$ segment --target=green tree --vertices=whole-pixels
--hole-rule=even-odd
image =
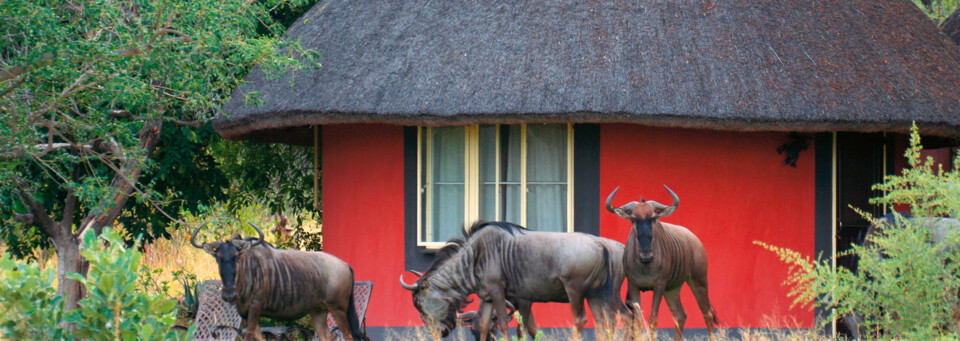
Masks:
[[[0,3],[0,208],[1,229],[25,241],[54,246],[58,256],[58,293],[65,298],[66,310],[75,309],[82,293],[80,283],[65,276],[70,272],[86,275],[88,265],[80,256],[84,231],[93,230],[95,235],[121,217],[130,199],[155,214],[164,214],[171,203],[182,202],[183,189],[164,187],[165,175],[178,178],[195,170],[162,167],[168,155],[174,165],[195,161],[198,154],[183,155],[175,146],[158,152],[157,147],[165,137],[200,141],[193,134],[203,134],[205,121],[215,114],[253,65],[259,63],[270,76],[278,76],[287,70],[318,66],[315,53],[301,49],[297,42],[280,40],[285,27],[271,17],[271,11],[303,5],[303,0],[148,0],[112,1],[53,0],[47,1],[11,0]],[[128,223],[148,226],[136,209],[124,217]],[[145,174],[156,175],[145,182]]]
[[[857,272],[842,267],[832,267],[829,259],[819,259],[815,261],[792,250],[755,242],[776,254],[792,267],[786,283],[793,286],[790,294],[795,297],[795,303],[808,306],[819,305],[830,312],[824,323],[857,313],[863,321],[859,324],[869,333],[865,337],[885,337],[915,339],[931,339],[947,334],[955,337],[960,334],[956,317],[960,312],[960,299],[957,295],[960,284],[960,256],[960,224],[955,218],[960,211],[960,157],[956,158],[949,172],[935,166],[932,158],[922,159],[919,134],[915,125],[911,135],[911,145],[906,154],[910,166],[899,175],[886,177],[885,182],[872,187],[885,192],[883,197],[872,199],[870,203],[886,205],[906,204],[910,206],[913,220],[897,216],[895,222],[885,225],[860,211],[876,226],[885,226],[868,235],[866,245],[853,245],[849,253],[859,259]]]

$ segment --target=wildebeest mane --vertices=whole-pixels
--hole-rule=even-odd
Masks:
[[[512,235],[523,234],[530,230],[522,226],[509,222],[495,221],[491,222],[480,220],[472,224],[470,228],[465,231],[466,238],[469,239],[485,228],[492,226],[496,227]]]
[[[452,238],[436,253],[434,260],[424,273],[420,281],[421,281],[429,277],[445,263],[454,257],[460,251],[464,244],[464,240],[457,238]]]

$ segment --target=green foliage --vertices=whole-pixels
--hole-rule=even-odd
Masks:
[[[60,325],[63,314],[62,297],[58,296],[54,287],[55,271],[51,268],[41,269],[36,262],[26,263],[13,261],[8,253],[3,253],[0,257],[0,312],[0,339],[17,340],[56,340],[63,339],[66,332]]]
[[[848,254],[859,257],[858,273],[843,267],[833,267],[829,258],[813,260],[794,251],[754,241],[759,245],[777,254],[781,260],[790,265],[790,273],[785,282],[793,287],[789,295],[796,298],[794,303],[810,307],[816,305],[827,309],[830,313],[825,323],[855,312],[863,319],[862,325],[871,337],[888,338],[929,339],[946,336],[953,338],[960,336],[955,318],[960,315],[960,300],[957,295],[960,278],[960,248],[954,246],[960,242],[955,221],[947,220],[937,223],[955,225],[938,231],[934,226],[937,218],[906,219],[898,216],[895,226],[881,229],[868,237],[866,245],[854,245]],[[954,170],[946,172],[941,169],[933,170],[931,159],[921,160],[919,135],[915,125],[911,135],[911,145],[906,153],[910,166],[901,176],[887,176],[884,182],[873,187],[886,191],[886,195],[870,202],[887,205],[910,204],[913,215],[919,217],[955,217],[960,208],[958,167],[960,159],[954,161]],[[872,217],[858,210],[876,226],[880,223]],[[937,239],[943,237],[942,243],[937,244]]]
[[[176,319],[176,302],[164,295],[147,293],[139,287],[140,261],[141,254],[134,248],[126,248],[121,234],[107,228],[99,239],[90,231],[83,237],[86,248],[81,255],[89,261],[90,269],[86,278],[74,273],[69,276],[83,283],[87,289],[87,297],[81,300],[79,309],[68,312],[63,312],[63,298],[57,295],[53,285],[55,274],[52,268],[41,270],[37,263],[13,261],[7,253],[0,257],[0,338],[19,340],[55,340],[76,338],[90,340],[187,340],[192,334],[192,329],[182,334],[173,329]],[[74,326],[73,331],[62,327],[68,323]]]
[[[174,331],[177,302],[164,295],[154,295],[138,290],[138,286],[141,254],[134,249],[125,248],[121,234],[108,228],[102,232],[102,244],[91,230],[84,237],[84,244],[88,246],[81,254],[90,262],[90,269],[86,278],[74,273],[72,278],[83,283],[87,290],[87,296],[80,301],[80,309],[71,311],[66,320],[75,326],[74,337],[91,340],[187,340],[189,335]]]
[[[949,15],[955,11],[960,3],[960,0],[913,0],[913,3],[919,7],[927,16],[936,21],[937,24],[942,23]],[[928,4],[924,4],[924,2],[928,2]]]
[[[166,223],[180,211],[192,211],[200,201],[222,198],[227,181],[215,164],[207,146],[216,138],[205,122],[217,112],[254,64],[262,65],[269,78],[290,70],[319,67],[317,52],[303,50],[297,41],[280,40],[288,22],[314,0],[140,0],[126,1],[8,0],[0,4],[0,156],[0,234],[20,257],[36,246],[47,247],[51,232],[39,220],[17,219],[17,214],[39,214],[22,197],[22,193],[41,204],[43,214],[71,229],[86,221],[112,223],[118,216],[129,231],[147,238],[163,235]],[[121,217],[114,207],[124,207],[129,196],[138,204]]]

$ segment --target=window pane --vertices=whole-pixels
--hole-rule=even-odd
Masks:
[[[430,155],[430,173],[427,182],[431,197],[429,201],[430,216],[427,237],[429,241],[445,241],[453,237],[460,236],[460,231],[464,222],[465,168],[465,127],[442,127],[432,129],[432,148],[428,148]]]
[[[479,131],[479,180],[480,182],[479,219],[490,221],[498,220],[496,208],[496,183],[498,179],[497,174],[497,154],[497,129],[495,125],[481,125]]]
[[[531,229],[545,231],[566,231],[567,214],[566,210],[567,196],[567,126],[562,124],[528,124],[527,129],[527,224]]]
[[[500,129],[500,133],[501,149],[500,147],[501,166],[500,170],[502,179],[501,184],[501,220],[520,224],[520,192],[521,170],[521,147],[522,129],[521,125],[502,125]]]

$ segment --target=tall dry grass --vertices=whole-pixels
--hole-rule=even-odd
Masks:
[[[818,334],[817,330],[801,328],[797,321],[765,317],[762,324],[767,327],[760,328],[718,328],[715,336],[717,341],[732,341],[736,340],[755,341],[824,341],[833,339],[825,335]],[[552,328],[542,335],[538,340],[543,341],[580,341],[585,340],[628,341],[673,340],[673,331],[669,329],[659,329],[655,338],[651,339],[650,334],[639,321],[633,321],[634,328],[626,329],[623,324],[619,324],[617,329],[603,337],[596,335],[596,337],[581,337],[575,334],[573,329],[560,329]],[[430,340],[434,339],[427,328],[413,328],[401,332],[389,330],[385,336],[384,341],[401,341]],[[467,328],[461,326],[453,331],[445,340],[464,341],[473,341],[474,339]],[[689,332],[684,335],[684,340],[709,340],[708,335],[700,335],[692,336]],[[511,334],[509,340],[516,340],[516,323],[512,323],[510,330]],[[524,340],[533,340],[525,335]]]

